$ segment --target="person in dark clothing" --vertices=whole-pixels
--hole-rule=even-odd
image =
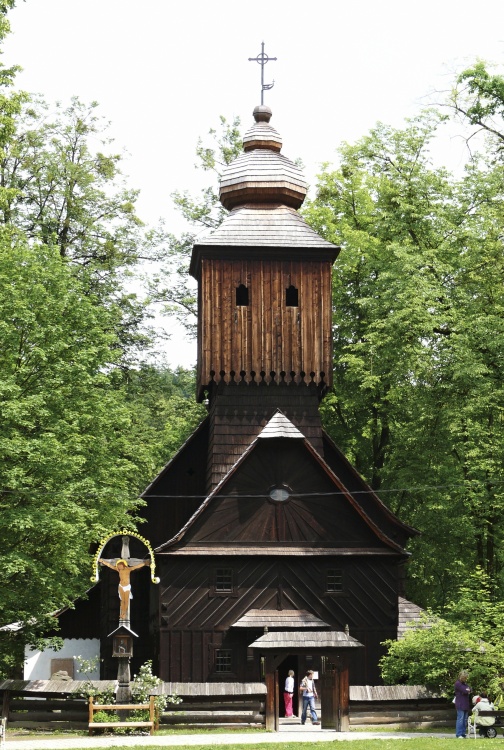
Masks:
[[[455,707],[457,711],[456,728],[456,738],[466,738],[467,725],[468,717],[471,706],[470,695],[472,691],[467,682],[469,676],[466,671],[461,671],[454,687],[455,691]]]

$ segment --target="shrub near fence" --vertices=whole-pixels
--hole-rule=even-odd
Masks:
[[[53,680],[43,681],[7,680],[0,684],[0,694],[2,698],[2,716],[7,719],[8,728],[47,729],[79,729],[86,730],[88,722],[88,703],[86,698],[76,695],[82,687],[82,681],[65,681]],[[101,691],[114,691],[116,684],[115,679],[105,681],[95,681],[96,688]]]

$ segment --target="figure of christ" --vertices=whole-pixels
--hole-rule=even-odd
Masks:
[[[120,612],[119,619],[124,621],[128,619],[128,607],[130,601],[133,597],[131,589],[130,576],[131,572],[145,566],[150,566],[150,561],[144,561],[130,567],[125,559],[119,559],[113,564],[104,559],[100,558],[99,563],[117,571],[119,575],[119,579],[118,592],[120,600]]]

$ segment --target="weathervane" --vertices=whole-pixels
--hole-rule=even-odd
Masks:
[[[254,58],[248,58],[249,61],[255,61],[261,65],[261,105],[265,104],[264,103],[264,90],[270,90],[274,85],[274,81],[270,84],[264,84],[264,68],[265,64],[269,61],[275,61],[278,59],[275,57],[269,57],[264,51],[264,42],[262,42],[261,49],[261,53]]]

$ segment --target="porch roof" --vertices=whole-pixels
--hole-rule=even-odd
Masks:
[[[261,628],[265,627],[272,628],[330,628],[331,626],[307,611],[303,610],[270,610],[250,609],[231,626],[236,627]]]
[[[352,648],[364,646],[360,642],[346,633],[341,631],[305,631],[283,631],[269,632],[256,639],[249,647],[264,650],[264,649],[289,650],[308,650],[312,651],[332,649]]]

